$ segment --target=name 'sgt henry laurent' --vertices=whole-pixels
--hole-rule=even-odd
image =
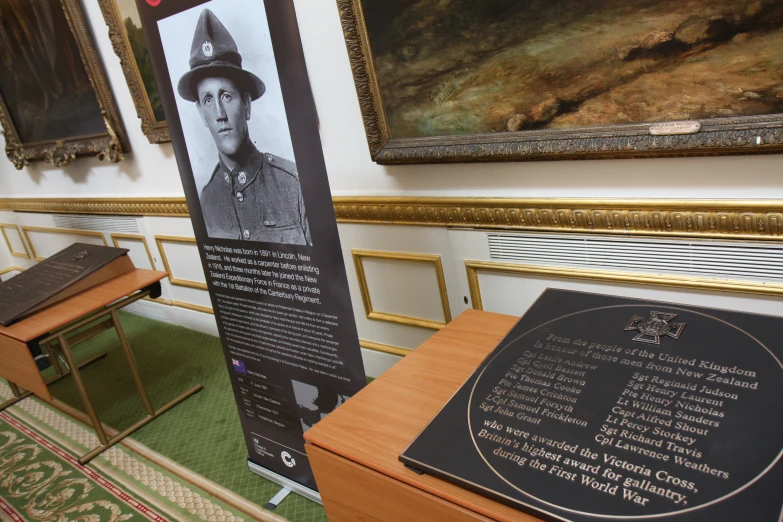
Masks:
[[[210,180],[201,191],[200,202],[209,237],[304,245],[312,245],[297,169],[294,162],[258,150],[250,139],[248,125],[251,115],[251,104],[265,93],[266,86],[256,75],[242,68],[242,59],[234,39],[211,10],[205,9],[199,17],[192,43],[189,62],[190,70],[182,76],[178,84],[178,92],[183,99],[194,102],[217,147],[219,159]]]

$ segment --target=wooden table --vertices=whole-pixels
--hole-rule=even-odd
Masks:
[[[78,460],[84,464],[138,429],[200,390],[202,385],[197,385],[157,410],[152,405],[142,381],[131,349],[117,314],[119,309],[147,296],[158,297],[160,293],[160,281],[167,276],[166,272],[136,269],[118,276],[48,307],[8,327],[0,327],[0,376],[8,381],[15,396],[0,405],[1,410],[33,394],[92,426],[101,444]],[[116,329],[130,372],[148,415],[120,433],[101,423],[82,380],[79,369],[106,355],[102,353],[80,362],[74,360],[72,346],[110,328]],[[47,385],[71,374],[86,410],[86,414],[51,396]],[[45,351],[57,374],[45,382],[29,350],[39,347]],[[68,364],[64,369],[61,357]]]
[[[468,310],[371,383],[367,387],[305,433],[306,449],[329,521],[474,521],[479,520],[534,521],[538,519],[427,474],[419,475],[404,466],[397,458],[445,404],[519,319],[515,317],[473,310]]]

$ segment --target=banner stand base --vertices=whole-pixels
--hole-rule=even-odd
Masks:
[[[280,485],[284,488],[301,495],[308,499],[323,505],[320,494],[318,492],[311,489],[283,476],[276,473],[255,463],[248,459],[247,462],[249,470],[254,473]],[[282,501],[282,497],[278,502]]]
[[[270,510],[274,510],[288,495],[291,491],[290,489],[283,487],[272,499],[268,501],[264,507]]]

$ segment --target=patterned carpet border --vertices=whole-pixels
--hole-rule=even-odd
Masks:
[[[81,466],[75,457],[26,426],[9,415],[3,412],[0,417],[4,421],[29,438],[75,468],[79,472],[112,495],[125,503],[150,520],[157,522],[167,522],[167,519],[139,500],[130,495],[106,478],[100,473],[88,466]]]
[[[93,480],[103,486],[102,481],[123,488],[148,504],[147,511],[134,507],[153,521],[174,520],[178,521],[237,522],[254,520],[264,522],[285,522],[283,518],[259,507],[132,440],[109,449],[86,466],[80,466],[73,455],[80,455],[97,446],[99,442],[94,432],[81,423],[35,398],[27,398],[0,415],[5,421],[40,443],[53,453],[79,468]],[[10,505],[0,501],[2,519],[23,520]],[[4,382],[0,384],[0,397],[11,397],[10,390]],[[124,502],[130,504],[137,501],[118,490]]]
[[[4,521],[8,520],[16,522],[24,522],[24,520],[18,512],[1,498],[0,499],[0,516],[0,520]]]

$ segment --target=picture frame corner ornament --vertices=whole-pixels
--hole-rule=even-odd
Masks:
[[[23,168],[28,167],[30,163],[25,150],[21,147],[16,147],[7,150],[7,154],[8,158],[17,170],[23,170]]]

